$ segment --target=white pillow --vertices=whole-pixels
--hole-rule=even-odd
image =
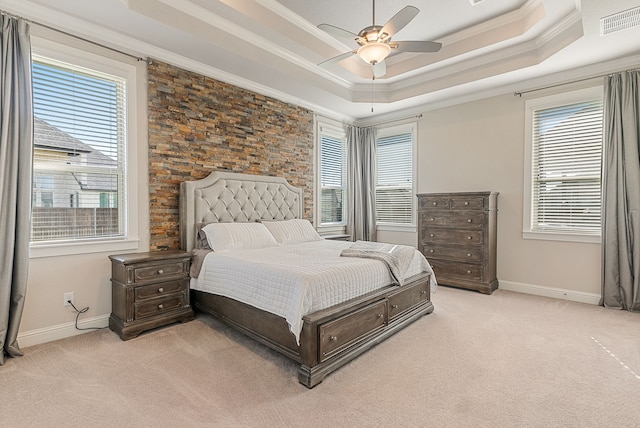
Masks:
[[[240,249],[252,249],[272,247],[278,245],[273,236],[263,224],[259,223],[210,223],[205,226],[202,229],[206,236],[210,248],[217,252],[222,252]]]
[[[263,223],[268,229],[279,244],[288,244],[297,243],[320,240],[323,239],[317,232],[309,221],[305,219],[289,219],[291,220],[273,221],[266,221]]]

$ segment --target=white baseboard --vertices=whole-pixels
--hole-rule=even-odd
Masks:
[[[599,294],[576,291],[522,283],[500,280],[499,283],[499,288],[505,290],[541,296],[561,299],[590,304],[598,305],[600,301],[601,295]]]
[[[34,330],[19,333],[17,338],[19,346],[23,348],[69,337],[89,332],[93,330],[76,330],[75,321],[67,323],[52,326]],[[108,327],[109,313],[95,317],[82,320],[78,322],[78,328],[101,328]]]

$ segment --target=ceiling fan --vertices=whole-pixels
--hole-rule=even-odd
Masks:
[[[355,40],[359,46],[356,50],[346,52],[322,62],[318,65],[323,67],[343,60],[355,54],[367,63],[371,65],[374,78],[386,76],[386,64],[384,60],[390,55],[399,52],[438,52],[442,46],[440,42],[426,41],[391,41],[391,37],[407,25],[419,13],[419,9],[413,6],[406,6],[398,12],[383,26],[375,25],[375,0],[372,0],[373,18],[373,24],[363,29],[357,34],[329,24],[319,24],[318,28],[334,36]]]

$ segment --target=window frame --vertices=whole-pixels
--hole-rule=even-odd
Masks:
[[[317,220],[315,223],[318,230],[324,233],[339,233],[344,231],[346,227],[348,219],[348,165],[347,156],[348,152],[346,131],[343,127],[319,120],[317,124],[317,185],[316,200],[317,204],[316,215]],[[343,168],[344,176],[342,177],[344,186],[343,197],[343,205],[342,209],[343,213],[341,222],[332,222],[322,223],[322,163],[321,148],[323,135],[326,135],[341,140],[345,151],[343,159],[345,163]]]
[[[133,60],[127,61],[108,57],[90,52],[58,42],[41,38],[36,36],[32,36],[32,55],[38,59],[45,58],[75,65],[120,77],[125,80],[126,90],[126,134],[124,168],[125,183],[124,188],[125,212],[122,217],[124,221],[124,235],[116,237],[104,237],[73,241],[42,241],[30,242],[30,258],[34,258],[103,252],[110,252],[135,250],[139,249],[138,212],[138,177],[136,169],[138,162],[138,105],[139,77],[142,73],[140,65]]]
[[[566,231],[558,232],[550,230],[546,231],[533,230],[534,207],[533,200],[533,164],[534,158],[533,154],[534,142],[534,112],[539,110],[565,106],[592,101],[596,99],[603,99],[603,86],[591,87],[529,100],[525,101],[525,135],[523,209],[523,230],[522,235],[524,239],[550,240],[557,241],[592,243],[601,243],[601,229],[599,234],[589,234],[577,232],[572,233]],[[602,188],[600,196],[602,199]]]
[[[417,145],[418,123],[415,121],[408,122],[384,127],[379,127],[376,136],[376,161],[377,163],[378,139],[395,135],[412,133],[412,163],[411,167],[412,171],[411,196],[411,223],[406,223],[381,222],[376,218],[377,230],[406,232],[407,230],[414,231],[416,227],[416,216],[417,198],[416,194],[417,176]],[[379,166],[380,165],[376,165],[376,176]],[[377,181],[375,185],[377,192]],[[376,199],[376,206],[378,202]]]

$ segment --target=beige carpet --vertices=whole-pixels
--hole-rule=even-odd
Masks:
[[[346,427],[369,426],[441,427],[640,427],[640,314],[498,290],[491,297],[470,291],[440,287],[433,297],[436,310],[325,379],[320,385],[310,391],[297,382],[297,365],[225,327],[209,316],[199,315],[194,322],[162,328],[124,343],[108,329],[24,349],[25,357],[9,360],[0,370],[0,427]]]

